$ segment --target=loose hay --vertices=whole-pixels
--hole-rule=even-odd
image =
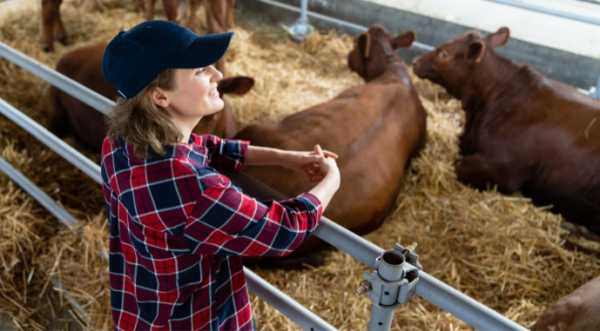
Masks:
[[[448,97],[438,86],[413,78],[428,113],[428,142],[421,156],[414,160],[397,200],[397,205],[382,227],[366,237],[386,249],[395,243],[415,244],[426,271],[526,326],[530,325],[547,305],[599,274],[598,245],[567,233],[560,228],[561,218],[531,204],[528,199],[518,196],[504,196],[492,191],[479,192],[462,185],[455,178],[453,164],[457,157],[457,138],[464,120],[459,101]],[[4,177],[0,177],[0,218],[3,223],[0,247],[2,310],[9,313],[22,330],[42,329],[55,314],[41,309],[34,299],[51,286],[51,277],[61,280],[67,293],[86,309],[87,330],[110,330],[110,316],[107,265],[97,253],[106,250],[107,233],[101,197],[98,186],[4,118],[0,118],[0,153],[73,213],[83,224],[74,232],[65,229]],[[238,12],[238,25],[232,47],[227,56],[229,74],[249,75],[256,78],[256,87],[245,97],[231,99],[239,124],[275,121],[289,114],[329,99],[348,87],[362,82],[346,68],[345,58],[352,45],[350,37],[332,32],[312,34],[303,45],[291,42],[283,32]],[[256,270],[259,274],[343,331],[365,329],[370,315],[370,301],[355,292],[366,268],[343,253],[333,252],[322,267],[304,270]],[[78,11],[71,1],[63,5],[63,18],[72,42],[80,44],[106,40],[120,29],[138,23],[142,18],[116,1],[109,1],[103,13]],[[0,96],[45,125],[47,116],[46,83],[0,60]],[[0,40],[53,67],[60,55],[75,46],[58,46],[55,54],[45,54],[39,50],[37,17],[40,3],[29,1],[21,16],[11,16],[0,23]],[[416,297],[412,302],[399,308],[394,320],[393,330],[467,330],[469,326]],[[255,316],[261,330],[299,330],[297,326],[259,299],[253,298]],[[57,310],[66,301],[59,295]]]

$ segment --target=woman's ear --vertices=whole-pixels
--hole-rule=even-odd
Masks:
[[[161,107],[163,108],[167,108],[170,104],[170,100],[166,92],[157,86],[149,91],[151,99],[156,105]]]

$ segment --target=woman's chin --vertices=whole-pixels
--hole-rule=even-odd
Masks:
[[[224,106],[224,102],[222,101],[218,102],[213,103],[211,109],[207,115],[214,114],[223,110]]]

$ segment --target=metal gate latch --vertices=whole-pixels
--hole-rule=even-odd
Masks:
[[[389,330],[393,316],[394,308],[401,304],[405,303],[414,295],[419,277],[419,271],[422,267],[418,261],[418,256],[413,252],[399,244],[396,244],[393,250],[388,250],[378,257],[376,263],[376,270],[364,274],[365,279],[357,291],[367,293],[372,302],[372,315],[369,324],[369,330]]]

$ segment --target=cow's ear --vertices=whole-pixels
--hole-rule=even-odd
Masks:
[[[365,58],[369,58],[371,49],[371,38],[368,32],[367,32],[360,35],[357,41],[357,44],[358,48],[364,56]]]
[[[224,78],[219,81],[217,88],[221,96],[224,94],[231,94],[244,95],[253,87],[254,83],[254,79],[250,77],[244,76],[236,76],[232,77]]]
[[[395,49],[402,48],[406,48],[410,47],[415,40],[416,38],[415,33],[412,31],[408,31],[398,36],[391,41],[392,48]]]
[[[482,60],[485,53],[485,44],[480,40],[475,40],[470,43],[467,50],[466,56],[467,60],[474,63],[478,63]]]
[[[504,46],[507,42],[510,36],[510,31],[508,27],[500,27],[496,32],[491,34],[487,36],[487,41],[490,46],[491,47],[495,48],[497,47]]]

